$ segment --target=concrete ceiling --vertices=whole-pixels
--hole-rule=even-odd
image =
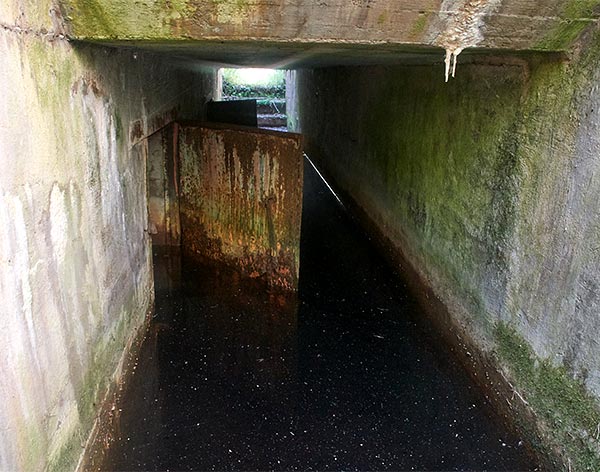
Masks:
[[[442,74],[444,63],[444,50],[438,47],[412,47],[386,44],[350,44],[246,42],[234,41],[178,41],[164,42],[142,41],[103,41],[102,44],[120,48],[128,48],[134,51],[146,51],[195,64],[222,67],[258,67],[288,69],[313,68],[333,66],[366,65],[439,65]],[[512,59],[517,60],[521,57],[535,55],[543,56],[547,59],[554,59],[561,54],[548,52],[491,50],[483,48],[474,48],[461,53],[459,63],[471,63],[484,60],[489,61],[489,56],[502,56],[505,62]]]

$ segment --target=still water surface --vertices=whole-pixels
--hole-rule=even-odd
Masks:
[[[268,293],[257,283],[240,280],[231,272],[188,265],[176,254],[155,253],[156,314],[140,353],[137,369],[129,381],[122,400],[119,423],[104,468],[110,470],[532,470],[536,468],[520,439],[504,429],[480,392],[436,336],[419,327],[419,307],[400,279],[393,273],[309,166],[306,167],[300,288],[298,298]]]

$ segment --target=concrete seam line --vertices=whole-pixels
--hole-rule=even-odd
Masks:
[[[69,41],[69,39],[66,35],[52,31],[40,30],[35,29],[31,28],[23,28],[17,25],[11,25],[3,23],[0,23],[0,28],[5,31],[10,32],[21,35],[29,35],[38,37],[49,41],[62,40]]]

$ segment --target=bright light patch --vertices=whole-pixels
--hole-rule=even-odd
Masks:
[[[271,69],[258,69],[251,68],[247,69],[239,69],[239,78],[245,83],[251,85],[256,85],[264,83],[268,83],[275,76],[275,71]]]
[[[250,85],[266,85],[275,81],[278,74],[278,71],[271,69],[249,68],[244,69],[237,69],[234,71],[232,79],[239,84]]]

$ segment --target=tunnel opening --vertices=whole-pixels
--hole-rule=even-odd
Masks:
[[[102,469],[162,468],[291,469],[309,462],[313,468],[450,468],[533,468],[535,463],[529,444],[514,432],[512,423],[498,416],[484,391],[470,380],[461,361],[426,322],[420,303],[359,229],[326,177],[327,171],[308,159],[295,135],[240,125],[240,108],[229,109],[232,119],[222,119],[207,102],[208,121],[173,121],[146,138],[149,229],[152,240],[157,307],[129,380],[115,404],[120,414],[111,418],[114,428],[104,438],[111,447],[96,447],[91,463]],[[285,72],[287,106],[295,111],[315,104],[300,102],[295,72]],[[280,238],[281,222],[274,219],[285,197],[295,219],[284,222],[297,239]],[[324,81],[314,99],[333,99],[343,111],[351,101]],[[232,103],[255,92],[225,87],[218,79],[216,97]],[[343,133],[343,119],[323,123],[323,128]],[[297,168],[281,172],[290,162],[299,163],[308,177],[305,182]],[[443,445],[440,454],[426,454],[434,442]],[[293,147],[281,154],[280,146],[287,138]],[[249,254],[248,248],[262,247],[265,255]],[[299,287],[297,296],[278,289]],[[362,342],[371,352],[367,355],[359,348]],[[282,282],[275,290],[269,279]],[[190,442],[180,440],[188,434]]]
[[[10,0],[0,15],[0,80],[5,85],[0,103],[0,154],[5,165],[0,176],[0,286],[3,302],[0,320],[0,470],[71,470],[81,460],[81,442],[102,436],[106,448],[122,435],[98,433],[98,416],[116,421],[146,416],[153,426],[132,436],[138,454],[160,438],[183,461],[187,458],[199,464],[294,467],[302,450],[316,468],[386,468],[419,466],[439,469],[485,461],[481,448],[501,462],[494,436],[509,459],[532,443],[539,447],[543,470],[600,470],[600,373],[598,257],[600,50],[597,1],[523,0],[390,1],[315,2],[211,0],[122,2],[113,0],[32,2]],[[225,67],[264,67],[286,70],[288,127],[304,137],[260,129],[255,105],[252,126],[214,118],[218,69]],[[380,251],[375,253],[341,210],[301,192],[304,150]],[[483,386],[483,398],[522,433],[504,438],[477,400],[472,413],[460,398],[481,398],[474,385]],[[119,411],[118,393],[143,382],[161,408],[140,400]],[[126,361],[138,346],[150,353],[154,342],[158,354],[138,357],[139,368],[151,374],[123,375]],[[406,276],[412,295],[380,263],[379,252]],[[180,259],[157,255],[159,247],[189,252]],[[491,429],[478,449],[473,428]],[[219,274],[201,269],[205,261],[222,262]],[[310,183],[314,173],[307,167],[306,187],[326,191]],[[295,308],[285,300],[298,288]],[[412,336],[421,319],[425,334]],[[412,445],[419,437],[432,451]],[[453,374],[455,361],[466,368]]]
[[[120,412],[111,418],[112,428],[105,438],[111,447],[97,446],[90,462],[100,470],[183,468],[261,470],[267,469],[290,470],[306,464],[315,469],[471,468],[532,469],[535,463],[529,444],[494,409],[484,390],[471,381],[461,361],[427,323],[418,299],[369,241],[322,172],[295,140],[292,153],[274,155],[271,140],[290,139],[293,135],[222,123],[173,122],[149,136],[146,141],[149,226],[153,249],[156,308],[133,368],[114,408]],[[272,202],[282,201],[283,196],[264,193],[280,185],[296,204],[293,215],[302,219],[297,265],[273,270],[286,289],[298,284],[297,295],[273,287],[261,273],[274,262],[281,240]],[[290,164],[291,155],[299,156],[306,180],[295,170],[290,179],[259,189],[259,183],[270,182],[269,163],[276,156]],[[247,255],[247,249],[262,237],[265,242],[266,262]],[[224,247],[237,245],[243,248],[236,263],[225,257]],[[279,278],[299,264],[300,276],[294,281]],[[429,453],[433,443],[441,446],[438,454]],[[300,230],[298,218],[288,224]],[[251,234],[251,242],[237,240]],[[261,215],[262,220],[244,224]]]
[[[301,434],[296,428],[286,434],[281,430],[289,421],[301,424],[304,410],[308,411],[301,448],[314,453],[313,468],[418,468],[536,468],[537,460],[528,440],[514,431],[514,423],[488,399],[489,388],[467,376],[484,372],[486,367],[464,368],[466,361],[430,322],[418,298],[374,248],[358,225],[371,220],[329,172],[331,159],[339,158],[369,138],[350,116],[363,111],[359,93],[346,95],[336,86],[358,71],[363,81],[375,83],[386,67],[349,66],[284,72],[287,108],[303,112],[312,141],[303,147],[297,135],[214,119],[206,102],[206,119],[172,120],[141,140],[147,162],[148,232],[152,238],[156,307],[135,371],[151,373],[147,381],[131,373],[115,408],[123,410],[111,420],[117,434],[104,437],[112,445],[91,461],[102,468],[133,469],[180,467],[242,469],[297,469],[305,458],[296,446],[278,441],[279,435],[287,441]],[[412,443],[403,451],[390,445],[395,441],[412,441],[415,437],[443,445],[443,452],[427,457],[427,449]],[[201,451],[189,452],[192,443],[179,444],[185,428],[203,428],[192,444],[206,444]],[[342,442],[358,431],[366,442],[373,435],[382,435],[360,454],[351,451],[368,443]],[[258,435],[265,444],[256,443],[246,435],[261,430],[272,414],[278,424]],[[175,372],[194,363],[205,366],[176,378],[164,372],[173,366]],[[314,127],[349,141],[335,150],[335,141],[322,139]],[[207,418],[178,412],[174,397],[186,408],[202,410]],[[226,455],[216,452],[233,430],[235,439]],[[197,402],[210,396],[235,399],[235,403],[207,401],[204,410]],[[252,427],[246,430],[229,416],[232,411]],[[332,346],[328,337],[332,332],[340,344],[351,338],[349,346]],[[292,206],[293,220],[276,220],[277,214],[285,215]],[[373,350],[361,360],[360,341]],[[215,377],[201,388],[199,381],[206,372]],[[346,394],[358,378],[360,395]],[[210,354],[189,344],[206,341]],[[269,412],[266,418],[253,415],[259,407]],[[416,397],[433,392],[428,405]],[[189,354],[173,351],[175,345],[189,349]],[[227,94],[225,102],[247,98]],[[284,411],[286,401],[293,401],[293,411]],[[168,451],[148,435],[163,439]],[[178,396],[189,388],[195,398]],[[307,86],[307,76],[314,80],[315,90]],[[245,456],[239,449],[260,451]],[[298,289],[298,296],[279,290]],[[391,413],[385,408],[391,401],[396,407]],[[240,404],[253,411],[251,415],[239,409]],[[311,161],[303,151],[316,151]],[[372,93],[366,82],[358,86]],[[282,224],[289,235],[281,238]],[[360,409],[376,418],[371,422]],[[380,361],[382,378],[375,372]],[[225,430],[211,429],[220,422]],[[372,113],[385,125],[383,115]],[[310,174],[303,184],[302,172]],[[413,438],[407,435],[421,427]],[[294,227],[299,233],[288,237]],[[362,425],[356,431],[350,423]]]
[[[287,131],[287,116],[286,111],[287,99],[286,95],[287,85],[287,72],[283,70],[258,68],[219,68],[218,73],[217,96],[221,101],[209,104],[209,120],[220,122],[226,122],[257,127],[279,131]]]

